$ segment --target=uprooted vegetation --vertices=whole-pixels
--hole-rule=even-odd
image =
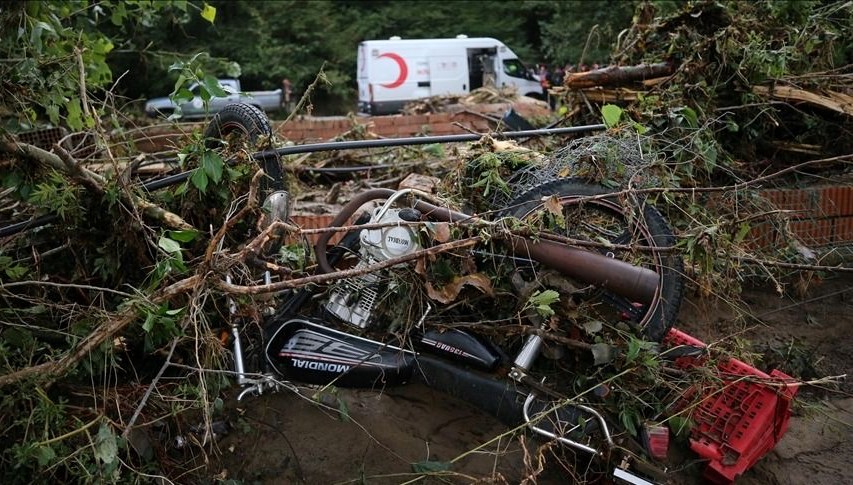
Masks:
[[[250,188],[261,184],[257,165],[247,156],[255,147],[213,153],[197,138],[181,150],[176,169],[193,169],[196,177],[175,187],[150,192],[140,189],[140,167],[161,162],[133,152],[100,150],[97,160],[64,152],[57,146],[52,154],[10,141],[4,145],[3,220],[55,214],[51,225],[0,240],[4,328],[0,336],[3,439],[13,443],[0,457],[7,480],[136,479],[152,472],[177,480],[212,453],[210,427],[193,427],[220,414],[230,386],[229,357],[217,332],[229,318],[228,297],[236,299],[245,318],[258,319],[270,301],[223,284],[226,272],[253,278],[239,261],[266,240],[256,224],[261,202]],[[788,214],[773,207],[753,189],[785,180],[787,172],[773,176],[780,163],[805,161],[803,172],[828,167],[840,174],[850,159],[850,112],[841,99],[849,93],[850,67],[838,67],[837,22],[850,22],[849,5],[826,6],[805,19],[807,29],[795,36],[781,26],[799,11],[794,3],[786,15],[770,16],[771,3],[742,4],[738,15],[728,6],[701,2],[671,17],[642,16],[615,57],[620,63],[671,61],[674,73],[637,87],[569,91],[565,101],[569,120],[599,122],[600,112],[586,102],[622,103],[621,120],[608,133],[569,141],[532,140],[520,146],[487,138],[469,146],[427,146],[289,157],[283,161],[297,210],[333,211],[353,194],[371,187],[395,187],[410,171],[437,178],[438,195],[453,207],[481,213],[498,208],[527,188],[554,177],[581,176],[624,191],[624,197],[645,193],[663,210],[676,229],[676,249],[684,256],[691,292],[731,301],[736,324],[751,325],[755,319],[738,301],[742,283],[750,279],[770,280],[780,292],[803,291],[815,273],[850,270],[824,264],[789,231]],[[583,349],[574,365],[599,364],[594,373],[576,372],[564,391],[569,397],[585,393],[604,380],[612,393],[604,405],[629,430],[647,416],[689,427],[682,415],[664,415],[681,389],[715,379],[705,373],[674,373],[661,362],[656,348],[623,328],[590,318],[587,309],[558,304],[550,293],[524,302],[508,302],[512,316],[551,311],[574,324],[576,334],[550,333],[551,341]],[[474,276],[465,261],[437,254],[430,270],[398,275],[400,280],[435,285],[418,293],[466,303],[471,323],[494,320],[495,309],[477,305],[487,282],[500,275]],[[286,226],[279,236],[289,241],[274,261],[283,279],[307,277],[313,264],[307,239],[320,231]],[[831,388],[802,352],[789,351],[782,360],[783,370]],[[740,340],[721,338],[721,353],[761,366],[761,358]],[[781,234],[775,245],[754,245],[747,236],[763,220]],[[772,42],[748,32],[766,18],[779,19]],[[336,165],[377,165],[373,170],[353,169],[351,177],[316,169]],[[530,330],[522,325],[504,325],[502,338],[517,339]],[[200,430],[180,452],[168,447],[173,438]],[[499,237],[480,226],[473,234],[454,227],[457,237]],[[93,130],[98,147],[114,147],[110,132]],[[416,310],[411,302],[392,309],[401,322]],[[576,472],[575,463],[564,457],[562,466]],[[527,462],[534,480],[538,468]]]
[[[185,435],[198,419],[209,420],[220,411],[223,390],[229,386],[228,359],[216,332],[228,319],[227,300],[229,294],[239,302],[242,316],[256,320],[270,302],[244,287],[223,284],[225,272],[252,278],[238,262],[267,242],[269,233],[257,233],[258,199],[249,188],[260,184],[260,174],[244,148],[220,156],[190,145],[182,162],[199,170],[235,155],[233,164],[222,164],[220,174],[211,166],[210,184],[203,193],[193,181],[145,196],[180,223],[170,228],[165,221],[132,210],[134,197],[123,196],[124,204],[101,204],[107,194],[87,171],[68,172],[71,165],[56,165],[77,195],[60,206],[68,210],[55,229],[5,239],[4,254],[10,255],[3,290],[8,305],[4,318],[15,324],[3,333],[8,370],[0,379],[7,387],[47,389],[25,398],[26,406],[52,426],[45,436],[27,440],[27,422],[8,422],[8,433],[21,443],[3,457],[6,464],[31,456],[34,468],[58,477],[121,472],[123,466],[138,471],[156,463],[162,474],[180,474],[186,465],[163,447],[178,435]],[[298,207],[334,208],[363,188],[394,186],[411,171],[435,178],[439,197],[456,208],[482,213],[498,208],[523,191],[551,178],[574,174],[626,190],[625,195],[644,191],[662,207],[670,207],[694,287],[704,292],[736,297],[743,274],[753,267],[783,283],[789,277],[772,263],[797,261],[798,254],[771,248],[749,248],[741,219],[766,209],[763,201],[749,194],[750,185],[709,190],[731,194],[710,213],[693,190],[666,189],[671,172],[663,158],[649,155],[647,138],[638,143],[635,129],[629,126],[601,135],[580,138],[559,149],[538,140],[536,150],[487,138],[469,146],[398,148],[373,158],[350,154],[360,161],[406,161],[369,176],[342,177],[318,194],[312,166],[322,167],[330,155],[294,156],[282,164],[294,169],[288,179]],[[677,401],[678,390],[709,378],[705,374],[671,376],[658,360],[657,350],[621,327],[612,327],[587,309],[558,303],[553,294],[534,295],[531,288],[528,302],[510,302],[509,315],[552,310],[561,320],[572,321],[581,334],[547,333],[550,342],[578,350],[577,367],[598,364],[596,373],[577,372],[580,381],[567,383],[566,396],[588,393],[602,380],[613,391],[605,406],[629,430],[648,415],[687,425],[663,412]],[[468,325],[495,321],[504,309],[477,303],[496,274],[469,274],[471,266],[448,253],[448,259],[437,253],[427,271],[398,275],[400,284],[424,283],[434,287],[404,292],[465,304]],[[282,226],[280,236],[290,240],[270,265],[284,280],[311,281],[311,247],[302,240],[322,230]],[[7,161],[25,170],[34,191],[42,190],[37,180],[58,174],[27,162],[48,155],[18,152]],[[390,331],[421,311],[413,301],[389,308]],[[494,329],[496,338],[518,339],[529,329],[508,321]],[[456,228],[456,237],[501,237],[486,225],[471,232]],[[192,446],[203,453],[211,443],[203,430]],[[86,380],[108,388],[109,395],[92,394]],[[95,453],[72,454],[74,447],[92,443]],[[607,227],[596,215],[583,215],[583,223]],[[9,409],[22,403],[9,394],[3,404]],[[752,356],[732,347],[734,355],[753,363]],[[577,290],[555,281],[554,286],[570,293]],[[75,257],[50,262],[64,252]],[[99,255],[93,268],[89,254]],[[85,431],[98,426],[98,436]]]
[[[853,28],[850,3],[834,2],[818,5],[807,2],[777,2],[725,3],[700,1],[687,4],[670,15],[659,15],[652,3],[646,4],[637,12],[637,21],[622,37],[612,56],[613,66],[598,72],[568,74],[560,91],[568,97],[566,105],[570,119],[576,123],[596,114],[589,103],[617,103],[624,106],[632,118],[654,132],[668,132],[659,148],[666,153],[672,165],[680,167],[680,186],[723,180],[742,180],[807,159],[828,159],[828,163],[851,153],[851,65],[853,54],[848,35]],[[628,78],[618,75],[621,69],[631,66],[646,66]]]

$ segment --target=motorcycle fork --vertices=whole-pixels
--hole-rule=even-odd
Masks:
[[[528,394],[523,407],[523,418],[529,428],[533,431],[549,439],[554,439],[565,445],[596,455],[604,455],[603,451],[571,439],[565,436],[581,427],[579,423],[566,423],[570,428],[560,436],[537,425],[538,421],[537,416],[530,417],[530,409],[536,398],[535,390],[545,388],[541,383],[536,382],[529,376],[528,372],[541,352],[544,339],[538,335],[529,335],[515,359],[509,375],[513,380],[528,385],[534,389]],[[605,418],[593,408],[580,404],[567,404],[596,417],[609,448],[614,446]],[[558,405],[549,410],[558,414],[562,406]],[[550,390],[544,394],[554,396],[555,392]]]
[[[245,370],[243,350],[239,327],[236,316],[237,311],[235,299],[228,297],[229,323],[232,340],[232,349],[234,361],[234,370],[237,376],[237,382],[241,387],[247,384],[248,380],[245,374]],[[226,274],[226,282],[231,284],[231,276]]]
[[[232,299],[228,297],[228,302],[230,317],[229,323],[232,339],[232,350],[234,358],[234,371],[237,376],[237,384],[244,389],[237,396],[237,401],[241,401],[246,395],[261,395],[264,391],[269,390],[276,391],[282,388],[284,384],[276,380],[268,371],[266,361],[263,357],[260,359],[261,373],[260,377],[253,377],[247,374],[245,369],[243,348],[239,322],[236,316],[237,311],[236,302]],[[267,285],[271,283],[271,275],[267,270],[264,275],[264,281]],[[226,281],[231,282],[231,276],[226,274]]]

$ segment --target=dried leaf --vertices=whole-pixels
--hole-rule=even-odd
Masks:
[[[584,331],[589,335],[594,335],[602,330],[603,326],[603,322],[596,320],[589,321],[585,321],[583,324]]]
[[[548,212],[557,217],[562,217],[562,206],[559,201],[558,197],[554,196],[549,196],[544,202],[543,206]]]
[[[602,365],[606,364],[610,362],[614,359],[616,354],[613,348],[609,344],[601,343],[596,343],[591,346],[591,351],[594,358],[594,365]]]
[[[485,275],[480,273],[461,276],[457,276],[449,283],[438,289],[434,288],[431,283],[427,283],[426,288],[429,297],[434,300],[446,304],[455,301],[463,287],[467,285],[472,286],[489,296],[493,296],[493,290],[489,278]]]
[[[432,224],[433,234],[433,238],[439,243],[443,243],[447,242],[451,239],[451,235],[450,224],[443,222],[439,223]]]

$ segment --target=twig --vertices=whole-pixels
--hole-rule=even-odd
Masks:
[[[49,382],[67,372],[78,362],[96,348],[137,319],[136,305],[129,305],[119,313],[116,319],[103,323],[87,336],[72,350],[59,359],[28,367],[0,376],[0,388],[36,376]],[[178,295],[191,290],[202,281],[201,275],[194,275],[160,290],[151,297],[150,302],[155,305],[166,301]]]
[[[79,47],[75,46],[74,51],[78,66],[80,99],[84,113],[87,118],[91,116],[86,89],[85,76],[85,68],[82,57],[82,51]]]
[[[109,288],[86,285],[81,284],[61,283],[49,281],[45,281],[25,280],[27,281],[7,282],[0,285],[4,289],[20,286],[51,286],[65,288],[69,288],[90,290],[94,291],[112,293],[130,298],[136,296],[132,294]]]
[[[232,217],[226,220],[208,244],[203,261],[205,265],[209,265],[212,260],[214,252],[218,249],[219,242],[223,240],[225,234],[247,214],[252,211],[257,207],[257,192],[261,178],[265,175],[263,170],[258,170],[254,175],[250,183],[248,198],[246,205],[236,214]]]
[[[171,359],[180,338],[176,337],[173,340],[169,351],[165,361],[156,375],[151,382],[127,424],[122,434],[122,438],[127,438],[134,424],[140,415],[152,392],[167,368],[171,365]]]
[[[263,285],[246,286],[229,283],[223,280],[217,283],[218,287],[228,293],[248,295],[253,294],[261,294],[277,292],[283,290],[296,288],[310,284],[316,284],[360,275],[395,266],[418,258],[456,249],[473,246],[480,241],[481,237],[477,236],[446,243],[387,260],[361,268],[338,271],[330,273],[313,275],[301,278]]]
[[[75,159],[62,147],[58,145],[53,146],[57,153],[52,153],[30,144],[15,142],[5,140],[0,143],[0,151],[24,156],[34,160],[58,171],[65,173],[88,189],[99,195],[104,194],[106,181],[99,175],[79,165]],[[140,208],[145,214],[154,219],[173,229],[186,230],[193,230],[194,228],[179,216],[131,193],[122,191],[121,200],[127,205]]]
[[[743,256],[732,256],[732,259],[743,262],[783,268],[813,271],[820,271],[839,272],[844,273],[853,272],[853,267],[816,265],[810,264],[791,263],[778,261],[772,261],[749,257]]]

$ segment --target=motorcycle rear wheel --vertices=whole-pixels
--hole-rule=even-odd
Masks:
[[[564,228],[553,222],[542,228],[568,238],[623,245],[633,245],[657,248],[672,248],[676,241],[668,224],[657,209],[640,198],[638,205],[616,195],[611,190],[583,179],[568,178],[550,181],[533,188],[514,199],[500,214],[530,221],[538,214],[548,214],[555,196],[562,210]],[[672,249],[661,251],[624,251],[612,250],[605,247],[599,250],[611,256],[651,269],[660,275],[659,292],[649,305],[640,306],[615,295],[607,295],[601,301],[634,313],[635,322],[647,339],[661,341],[676,320],[683,295],[683,261]]]

